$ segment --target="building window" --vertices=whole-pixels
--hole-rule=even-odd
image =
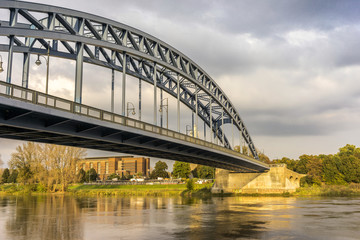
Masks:
[[[93,168],[93,163],[91,161],[90,165],[90,169]]]
[[[85,163],[83,163],[82,166],[83,170],[85,170]]]
[[[100,174],[101,174],[101,170],[99,169],[101,169],[101,165],[99,161],[97,164],[97,173]]]
[[[109,164],[107,161],[105,164],[105,174],[109,174]]]

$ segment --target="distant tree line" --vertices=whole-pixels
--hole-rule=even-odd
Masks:
[[[333,155],[301,155],[298,160],[286,158],[273,160],[272,163],[285,163],[289,169],[302,174],[307,174],[307,176],[302,179],[302,184],[306,184],[310,185],[315,184],[319,185],[324,184],[335,185],[339,185],[351,183],[360,183],[360,148],[358,148],[354,145],[347,145],[339,149],[339,152]]]

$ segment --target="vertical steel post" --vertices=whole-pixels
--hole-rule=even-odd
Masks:
[[[125,93],[126,95],[126,74],[127,60],[127,56],[125,51],[123,54],[123,60],[122,82],[122,116],[125,116],[126,107],[125,106],[126,98]]]
[[[22,81],[22,87],[27,88],[28,88],[29,72],[30,55],[29,53],[24,53],[23,56],[23,64]]]
[[[163,91],[164,90],[160,89],[160,126],[162,129],[163,125]]]
[[[157,64],[155,62],[154,64],[153,71],[153,75],[154,91],[154,120],[153,124],[156,125],[157,125],[157,79],[156,74],[157,76],[156,69]]]
[[[234,128],[233,119],[231,119],[232,131],[232,146],[234,150]]]
[[[196,115],[195,118],[196,116],[195,121],[195,129],[196,127],[195,132],[196,130],[195,136],[198,138],[199,137],[197,133],[198,131],[199,126],[198,125],[198,88],[196,85],[195,96],[195,109],[196,107],[195,112]]]
[[[195,137],[194,131],[195,133],[194,124],[194,113],[192,110],[192,137]]]
[[[141,121],[141,109],[142,101],[141,103],[142,99],[141,90],[141,86],[142,82],[140,77],[139,80],[139,121]]]
[[[222,120],[221,118],[222,123],[221,128],[222,126],[222,142],[224,146],[225,144],[225,140],[224,142],[225,139],[224,134],[225,136],[224,131],[224,108],[222,111]]]
[[[212,99],[210,96],[209,106],[209,110],[210,126],[210,141],[212,144],[213,140],[213,128],[212,113]]]
[[[82,93],[83,73],[83,58],[84,44],[80,42],[77,42],[76,45],[76,65],[75,84],[75,102],[81,104],[82,102]]]
[[[115,70],[113,67],[111,70],[112,75],[111,73],[111,112],[114,113],[114,106],[115,102],[114,95],[115,77]],[[114,66],[115,65],[116,57],[116,52],[114,51],[112,51],[111,58],[111,62]]]
[[[204,139],[206,142],[206,124],[204,120],[204,131],[203,129],[204,133]]]
[[[10,35],[9,40],[9,49],[8,56],[7,73],[6,82],[9,83],[11,83],[12,71],[13,55],[14,41],[14,35]],[[16,25],[17,21],[18,10],[16,9],[10,9],[10,13],[9,26],[13,26],[12,27]],[[10,88],[7,87],[6,89],[6,93],[9,94],[10,94]]]
[[[177,129],[180,134],[180,81],[179,74],[177,74]]]
[[[8,59],[7,70],[7,74],[6,81],[7,83],[11,83],[12,70],[13,56],[14,40],[14,36],[12,35],[10,36],[9,45]],[[10,90],[11,89],[7,89],[7,94],[9,94],[8,90]]]
[[[77,41],[76,46],[76,58],[75,87],[75,92],[74,96],[76,104],[77,103],[82,103],[82,93],[83,73],[83,58],[84,44]],[[84,19],[79,18],[76,24],[76,29],[81,36],[84,32]],[[80,111],[80,108],[75,108],[75,111]]]

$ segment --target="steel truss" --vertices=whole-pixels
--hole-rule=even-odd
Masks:
[[[115,21],[94,15],[69,9],[40,4],[15,1],[0,1],[0,8],[10,10],[10,21],[0,22],[0,36],[7,36],[10,44],[0,44],[0,51],[8,51],[8,68],[6,82],[11,83],[13,52],[23,53],[24,57],[23,65],[22,86],[27,88],[29,76],[29,62],[30,54],[46,54],[47,49],[50,48],[50,56],[76,60],[75,89],[75,102],[81,103],[83,62],[89,63],[125,73],[154,85],[154,93],[156,93],[156,88],[160,88],[186,105],[210,127],[213,133],[227,148],[231,148],[230,144],[221,127],[224,123],[232,123],[240,132],[255,159],[259,158],[249,133],[235,108],[227,96],[210,76],[194,62],[176,49],[153,36],[131,27]],[[19,18],[25,19],[26,23],[17,21]],[[47,40],[51,40],[53,44],[48,44]]]

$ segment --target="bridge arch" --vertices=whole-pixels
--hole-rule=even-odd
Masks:
[[[8,51],[8,65],[6,81],[11,84],[13,52],[23,53],[24,57],[22,80],[23,87],[28,87],[30,54],[46,54],[48,48],[50,56],[75,60],[76,64],[75,83],[75,102],[81,103],[82,91],[82,80],[83,62],[93,64],[123,73],[123,83],[126,79],[127,74],[154,85],[154,97],[158,88],[161,89],[177,99],[184,104],[210,127],[211,131],[227,148],[231,148],[229,141],[221,127],[224,124],[230,123],[238,129],[254,157],[258,159],[255,147],[242,119],[230,100],[212,78],[199,66],[189,58],[173,47],[158,39],[137,29],[112,20],[79,11],[40,4],[15,1],[0,1],[0,8],[9,10],[9,21],[1,21],[0,36],[7,36],[10,44],[0,44],[0,51]],[[17,22],[19,17],[28,20],[27,24]],[[124,96],[123,92],[122,114],[125,115]],[[35,47],[35,43],[40,43],[43,48]],[[154,112],[154,124],[158,123]],[[67,51],[60,51],[60,45]],[[155,96],[154,101],[154,108],[157,107]],[[75,44],[75,48],[71,46],[70,42]],[[51,45],[46,40],[52,40]]]

